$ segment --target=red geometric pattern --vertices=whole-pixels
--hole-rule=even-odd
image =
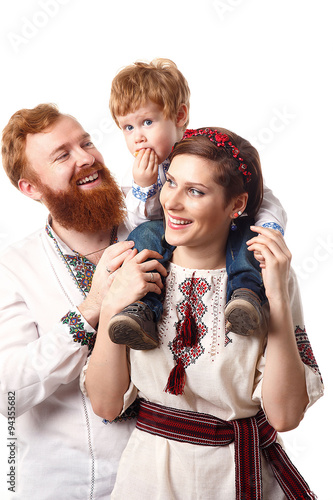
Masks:
[[[277,441],[277,432],[268,422],[262,410],[252,417],[227,421],[222,420],[212,415],[183,410],[167,407],[141,399],[137,424],[137,428],[142,431],[168,439],[197,445],[212,446],[225,446],[233,442],[235,447],[235,468],[236,500],[263,500],[262,493],[261,462],[260,453],[261,449],[275,477],[288,500],[313,500],[317,498]]]
[[[320,375],[320,371],[313,353],[311,345],[309,341],[305,326],[303,330],[298,325],[295,330],[296,341],[301,358],[303,363],[308,366],[312,368],[314,371]]]
[[[177,304],[177,310],[180,316],[179,321],[175,323],[176,333],[177,331],[175,338],[169,342],[168,346],[172,352],[173,356],[176,361],[181,361],[185,369],[190,364],[195,363],[196,359],[204,353],[204,349],[201,343],[202,338],[207,334],[207,327],[202,320],[203,315],[207,312],[207,308],[203,302],[202,298],[211,288],[205,278],[197,278],[193,276],[190,278],[186,278],[178,287],[184,297],[184,300]],[[197,343],[193,346],[184,346],[183,339],[180,330],[181,325],[184,321],[186,312],[190,307],[190,311],[195,321],[197,329]]]

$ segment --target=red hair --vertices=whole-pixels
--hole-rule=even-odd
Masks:
[[[13,185],[17,188],[19,180],[31,174],[25,152],[26,142],[26,138],[28,134],[36,134],[44,131],[52,125],[63,116],[59,111],[55,104],[41,104],[32,109],[22,109],[16,112],[10,119],[3,131],[2,138],[2,163],[5,171]]]

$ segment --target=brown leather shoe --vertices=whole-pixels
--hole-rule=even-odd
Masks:
[[[250,290],[241,288],[233,292],[231,299],[226,305],[225,311],[226,329],[231,332],[242,335],[249,335],[259,328],[262,328],[263,324],[267,322],[267,314],[264,314],[259,298],[255,293]]]
[[[149,307],[143,302],[138,301],[128,306],[121,312],[112,317],[108,325],[109,338],[115,343],[127,345],[129,348],[137,350],[149,350],[157,347],[159,343],[157,328],[153,313]]]

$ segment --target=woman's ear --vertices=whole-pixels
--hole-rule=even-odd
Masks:
[[[18,187],[21,192],[26,196],[37,201],[40,201],[42,197],[42,194],[36,186],[28,180],[23,178],[18,181]]]
[[[234,199],[233,207],[231,216],[233,219],[233,215],[240,212],[243,213],[246,209],[248,198],[248,194],[249,193],[245,192],[243,193]]]
[[[181,104],[178,110],[176,120],[176,126],[181,128],[184,127],[188,117],[188,109],[186,105],[185,104]]]

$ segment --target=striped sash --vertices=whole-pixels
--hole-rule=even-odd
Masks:
[[[262,500],[262,486],[260,448],[272,470],[274,475],[288,500],[312,500],[317,498],[310,490],[308,485],[290,460],[280,444],[276,442],[277,432],[268,422],[262,409],[253,417],[229,421],[219,419],[211,415],[176,409],[152,403],[141,399],[138,418],[136,426],[141,430],[164,438],[198,445],[215,446],[224,446],[234,442],[235,446],[235,466],[236,500]]]

